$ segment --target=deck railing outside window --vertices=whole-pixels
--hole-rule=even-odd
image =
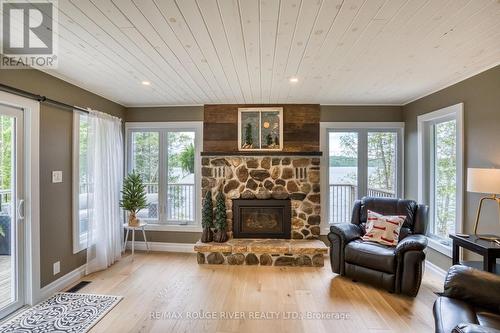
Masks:
[[[181,224],[188,224],[186,223],[194,220],[194,184],[169,184],[167,190],[167,217],[168,221],[175,221]]]
[[[186,224],[194,221],[194,184],[169,184],[167,187],[167,222],[175,222],[181,224]],[[139,211],[139,218],[155,220],[159,218],[158,203],[158,199],[159,187],[158,183],[145,183],[145,185],[148,201],[148,206],[146,209]]]
[[[329,184],[329,223],[346,223],[351,221],[351,216],[354,202],[357,196],[357,186],[352,184]],[[385,197],[390,198],[395,197],[395,193],[385,190],[369,188],[367,190],[367,195],[373,197]]]

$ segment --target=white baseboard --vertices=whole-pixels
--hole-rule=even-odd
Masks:
[[[76,282],[80,279],[85,276],[86,265],[85,264],[70,272],[47,285],[40,290],[40,297],[39,301],[43,300],[62,290],[63,290]]]
[[[186,243],[177,243],[155,242],[148,242],[151,251],[168,252],[194,253],[195,253],[194,248],[194,244]],[[135,250],[145,251],[147,250],[145,242],[141,241],[135,241]],[[128,241],[126,247],[127,249],[131,250],[131,241]]]
[[[427,260],[425,260],[425,265],[426,269],[427,269],[443,279],[446,277],[447,272],[441,268]]]

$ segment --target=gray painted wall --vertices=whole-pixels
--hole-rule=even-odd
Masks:
[[[410,161],[417,161],[417,116],[426,113],[459,103],[464,102],[465,149],[464,153],[465,167],[500,167],[500,65],[468,79],[413,102],[403,107],[406,126],[405,133],[405,152],[406,156],[405,171],[405,192],[407,197],[416,199],[418,195],[417,172],[417,164]],[[472,234],[480,194],[464,192],[464,211],[463,232]],[[493,202],[488,202],[485,207],[480,226],[480,232],[500,234],[498,208]],[[428,253],[428,260],[447,270],[451,264],[451,259],[429,248]],[[469,253],[465,254],[469,259]]]
[[[126,122],[165,122],[169,121],[173,122],[180,121],[203,121],[203,116],[204,108],[201,104],[201,106],[155,107],[135,107],[126,109]]]
[[[86,253],[83,251],[74,255],[72,245],[72,111],[65,110],[41,104],[40,115],[40,249],[41,284],[42,287],[82,265],[86,260]],[[41,95],[73,105],[88,107],[115,115],[123,119],[124,107],[49,75],[35,70],[0,70],[0,79],[1,83]],[[52,170],[63,170],[63,183],[51,184],[51,174]],[[52,269],[55,261],[60,261],[61,267],[60,273],[54,276]]]
[[[369,106],[348,106],[320,105],[320,121],[323,122],[403,122],[404,120],[401,106],[383,106],[379,105]]]

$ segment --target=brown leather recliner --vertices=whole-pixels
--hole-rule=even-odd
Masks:
[[[428,206],[420,205],[414,201],[400,199],[364,197],[354,203],[351,223],[333,224],[328,235],[330,243],[330,259],[333,272],[357,280],[377,285],[391,292],[415,296],[420,288],[425,257],[424,250],[428,244],[425,235],[428,222]],[[361,236],[365,234],[365,225],[367,218],[367,209],[385,215],[402,215],[407,216],[400,232],[399,241],[396,248],[362,240]]]
[[[500,276],[461,265],[455,265],[450,268],[446,277],[444,285],[444,291],[440,297],[435,301],[433,309],[436,333],[447,333],[451,332],[462,333],[500,332]]]

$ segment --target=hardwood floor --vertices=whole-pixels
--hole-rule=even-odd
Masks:
[[[94,332],[273,332],[430,332],[434,330],[432,312],[432,305],[437,296],[432,292],[442,290],[442,282],[439,277],[426,271],[420,292],[416,298],[394,295],[333,274],[326,260],[324,268],[297,268],[197,265],[195,254],[167,253],[136,253],[134,260],[127,256],[107,270],[83,278],[93,282],[79,292],[125,296],[123,300],[90,331]],[[333,316],[322,320],[290,319],[296,315],[307,316],[309,311],[316,315]],[[233,312],[239,312],[240,318],[230,319],[207,319],[207,316],[238,315]],[[205,319],[192,319],[199,314],[204,315]],[[335,318],[336,315],[347,314],[343,319]],[[270,319],[278,314],[280,319]]]
[[[12,287],[11,283],[12,277],[11,278],[12,273],[11,268],[12,263],[11,256],[7,255],[1,255],[0,258],[0,308],[6,305],[12,301]]]

